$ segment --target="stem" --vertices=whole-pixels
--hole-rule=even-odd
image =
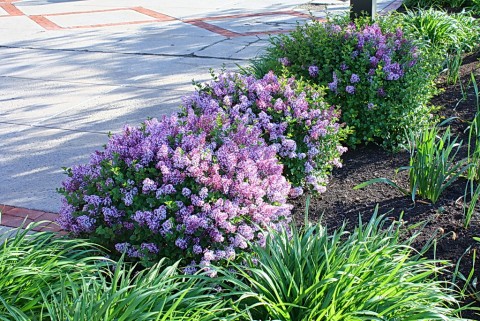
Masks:
[[[309,218],[308,220],[309,214],[309,209],[311,198],[311,194],[309,193],[307,193],[306,198],[305,209],[304,226],[307,227],[309,223]]]

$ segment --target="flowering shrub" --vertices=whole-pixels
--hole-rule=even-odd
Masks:
[[[275,147],[266,145],[258,128],[244,125],[241,121],[232,120],[220,110],[198,115],[189,112],[182,118],[174,117],[148,120],[139,128],[127,127],[121,133],[111,137],[104,150],[95,152],[87,165],[75,166],[67,171],[68,176],[59,192],[64,196],[59,222],[64,229],[78,236],[87,236],[117,253],[124,253],[133,260],[141,260],[146,265],[164,256],[173,260],[183,259],[189,266],[185,272],[193,272],[195,262],[207,267],[213,261],[234,260],[237,251],[246,249],[248,241],[263,244],[265,237],[258,228],[277,227],[288,222],[291,206],[285,203],[291,186],[282,174],[282,166],[277,161]]]
[[[212,81],[203,85],[199,84],[197,92],[190,96],[184,98],[183,113],[200,115],[214,113],[221,111],[227,113],[231,122],[238,122],[251,125],[262,132],[262,137],[277,150],[279,159],[284,166],[284,175],[294,186],[290,196],[296,197],[302,194],[304,187],[313,192],[324,192],[328,177],[333,167],[341,167],[340,156],[346,149],[339,142],[343,134],[343,130],[338,122],[339,112],[334,106],[328,106],[323,99],[323,90],[314,85],[307,85],[303,82],[293,79],[277,78],[272,72],[257,80],[252,76],[243,76],[238,74],[224,73],[214,77]]]
[[[329,88],[325,99],[328,103],[341,106],[342,119],[353,131],[348,140],[350,146],[365,142],[378,142],[387,147],[394,147],[405,140],[405,130],[422,127],[428,124],[430,109],[426,104],[434,92],[433,80],[436,75],[422,64],[422,58],[413,43],[406,39],[400,29],[393,33],[386,33],[376,24],[357,27],[354,23],[343,24],[314,22],[304,26],[300,26],[289,35],[281,35],[273,39],[273,45],[262,60],[257,63],[257,72],[268,68],[276,71],[285,70],[287,74],[299,76]]]

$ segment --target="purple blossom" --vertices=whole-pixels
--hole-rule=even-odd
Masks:
[[[154,181],[149,178],[145,178],[142,183],[142,193],[146,194],[147,193],[151,191],[155,191],[157,189],[157,185],[155,181]]]
[[[309,75],[314,78],[318,76],[319,68],[317,66],[313,65],[311,65],[310,67],[309,65],[308,72],[309,70]]]
[[[288,58],[286,57],[282,57],[284,58],[279,58],[278,62],[279,61],[283,66],[289,66],[291,64]]]
[[[354,94],[355,92],[355,87],[351,85],[349,85],[345,87],[345,91],[350,94]]]
[[[191,194],[191,190],[185,187],[185,188],[182,189],[182,195],[186,197],[189,197]]]
[[[156,244],[152,243],[142,243],[141,245],[141,249],[148,252],[155,254],[158,254],[159,252],[159,250]]]
[[[188,245],[187,241],[183,238],[179,238],[175,241],[175,245],[181,249],[184,250],[186,249]]]
[[[360,82],[360,78],[357,74],[353,73],[350,78],[350,81],[352,84]]]

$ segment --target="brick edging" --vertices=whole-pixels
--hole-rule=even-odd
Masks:
[[[0,204],[0,226],[5,226],[15,228],[26,226],[31,223],[36,222],[42,222],[41,224],[33,228],[34,231],[47,231],[60,232],[61,230],[60,226],[55,222],[58,218],[58,214],[49,212],[41,211],[18,207],[11,206],[3,204]]]

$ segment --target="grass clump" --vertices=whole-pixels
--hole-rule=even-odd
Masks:
[[[446,262],[422,258],[410,245],[413,238],[405,242],[400,241],[400,227],[396,224],[389,225],[375,214],[367,224],[361,224],[350,234],[344,227],[332,233],[327,233],[326,228],[319,225],[310,226],[303,230],[275,232],[267,239],[265,248],[256,247],[253,255],[248,258],[246,266],[235,266],[235,273],[227,278],[233,290],[242,295],[238,300],[239,306],[247,309],[254,320],[329,320],[461,320],[456,307],[458,303],[452,291],[446,289],[446,284],[435,277],[445,271]]]

